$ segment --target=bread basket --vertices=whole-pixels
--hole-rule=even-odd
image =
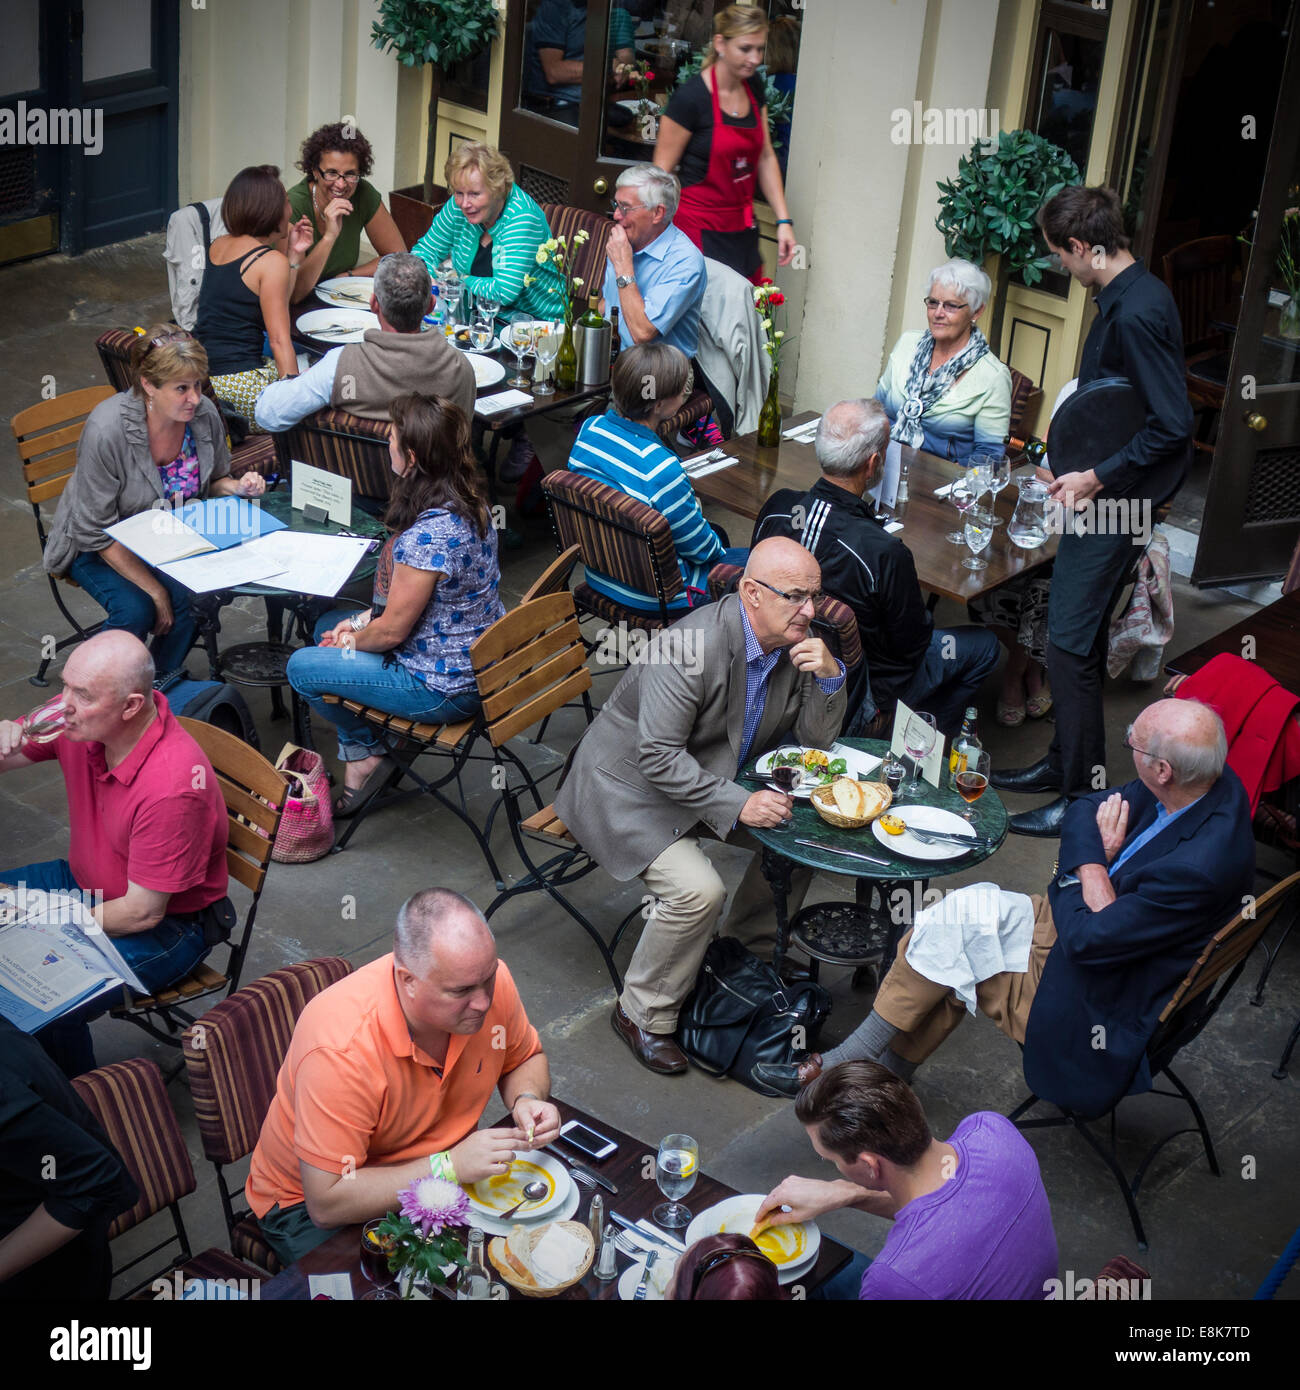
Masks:
[[[590,1269],[595,1254],[594,1241],[588,1228],[581,1223],[572,1221],[553,1222],[519,1233],[513,1237],[530,1252],[551,1225],[558,1225],[584,1242],[587,1248],[586,1257],[578,1271],[569,1280],[556,1285],[541,1287],[534,1280],[523,1277],[508,1258],[507,1241],[502,1237],[496,1237],[488,1244],[487,1251],[490,1261],[504,1282],[525,1296],[540,1298],[552,1297],[580,1282]]]
[[[834,794],[834,783],[827,783],[814,788],[810,794],[810,801],[819,816],[831,826],[841,829],[858,829],[866,826],[879,815],[886,811],[892,802],[892,794],[885,783],[863,782],[861,786],[868,800],[868,806],[864,815],[856,816],[847,814],[838,806]]]

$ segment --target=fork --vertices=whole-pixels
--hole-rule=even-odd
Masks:
[[[583,1171],[576,1169],[570,1169],[569,1172],[571,1177],[578,1182],[588,1187],[593,1188],[597,1186],[595,1180]]]
[[[930,831],[909,826],[910,833],[922,843],[927,845],[940,844],[955,844],[963,843],[972,848],[978,847],[986,848],[989,842],[981,837],[950,835]]]

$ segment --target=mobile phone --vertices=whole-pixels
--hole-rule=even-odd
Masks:
[[[596,1161],[601,1161],[617,1151],[618,1145],[607,1137],[576,1120],[569,1120],[561,1126],[560,1137],[571,1146]]]

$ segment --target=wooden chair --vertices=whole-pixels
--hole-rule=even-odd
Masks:
[[[355,501],[370,499],[376,503],[386,503],[390,495],[392,475],[388,448],[392,421],[366,419],[337,408],[326,408],[308,416],[289,429],[273,436],[278,456],[281,475],[287,477],[294,459],[350,479]]]
[[[194,1172],[157,1064],[150,1059],[137,1058],[88,1071],[73,1080],[73,1086],[100,1123],[138,1187],[141,1197],[131,1209],[118,1215],[109,1228],[110,1241],[167,1208],[174,1224],[172,1234],[114,1270],[114,1279],[174,1243],[179,1247],[179,1259],[133,1286],[127,1297],[162,1279],[171,1283],[176,1272],[182,1275],[182,1289],[187,1279],[234,1280],[252,1298],[266,1275],[227,1252],[213,1248],[194,1256],[180,1209],[180,1199],[197,1190]]]
[[[276,1089],[278,1076],[298,1018],[310,999],[351,972],[351,964],[338,956],[289,965],[248,984],[213,1007],[184,1034],[184,1061],[205,1156],[214,1166],[232,1252],[275,1274],[281,1266],[249,1210],[238,1210],[224,1169],[252,1154]]]
[[[241,928],[231,934],[225,973],[215,971],[203,960],[183,979],[151,996],[133,1000],[112,1011],[112,1016],[132,1022],[160,1041],[179,1048],[181,1027],[195,1022],[184,1006],[219,993],[229,994],[237,989],[287,792],[287,781],[264,756],[236,737],[207,723],[183,717],[178,722],[196,740],[215,770],[228,812],[227,870],[251,895]]]
[[[1149,1248],[1136,1200],[1142,1182],[1156,1154],[1171,1140],[1183,1134],[1199,1132],[1211,1173],[1218,1176],[1220,1171],[1204,1117],[1190,1089],[1173,1073],[1172,1062],[1182,1048],[1194,1040],[1212,1018],[1245,967],[1246,959],[1283,906],[1300,887],[1300,873],[1294,874],[1254,901],[1252,917],[1240,913],[1212,937],[1160,1015],[1157,1028],[1146,1048],[1146,1058],[1154,1081],[1165,1075],[1176,1089],[1172,1091],[1153,1088],[1151,1093],[1185,1101],[1195,1122],[1194,1127],[1170,1131],[1149,1148],[1130,1181],[1119,1164],[1115,1133],[1117,1108],[1125,1096],[1119,1094],[1102,1117],[1110,1119],[1110,1142],[1108,1146],[1095,1136],[1082,1116],[1061,1106],[1055,1116],[1027,1120],[1022,1118],[1040,1099],[1032,1094],[1008,1116],[1020,1129],[1072,1126],[1105,1162],[1121,1188],[1140,1250]]]
[[[10,422],[22,469],[27,498],[31,505],[42,556],[47,542],[47,531],[41,507],[61,496],[76,468],[78,442],[90,411],[115,393],[110,386],[88,387],[43,401],[16,413]],[[54,602],[73,631],[50,646],[44,645],[37,673],[29,678],[32,685],[44,687],[49,685],[46,673],[56,653],[101,631],[104,620],[83,626],[65,604],[59,584],[80,588],[70,577],[59,579],[46,572]]]
[[[1013,368],[1009,368],[1012,382],[1009,431],[1013,445],[1022,450],[1034,431],[1043,396],[1042,390],[1026,375]]]
[[[1231,300],[1237,257],[1237,240],[1229,234],[1200,238],[1177,245],[1162,257],[1162,276],[1174,298],[1183,328],[1187,391],[1195,412],[1203,418],[1195,444],[1198,450],[1213,453],[1212,428],[1224,404],[1230,356],[1224,335],[1210,327],[1211,316]]]
[[[580,556],[580,548],[576,544],[568,547],[548,565],[529,587],[520,600],[521,605],[551,594],[567,591],[572,573]]]
[[[686,610],[679,605],[675,612],[669,608],[685,594],[670,526],[658,511],[598,481],[566,470],[556,470],[541,479],[559,551],[577,545],[585,568],[607,577],[614,582],[653,597],[658,606],[658,613],[628,607],[582,583],[574,590],[573,597],[580,614],[594,616],[611,625],[624,624],[650,633],[670,624]]]

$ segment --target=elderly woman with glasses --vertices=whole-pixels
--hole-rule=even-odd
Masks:
[[[476,301],[494,300],[500,307],[518,309],[544,319],[552,319],[564,303],[560,274],[551,263],[538,264],[537,252],[552,235],[541,206],[514,181],[510,163],[499,150],[477,141],[461,143],[446,162],[444,176],[452,197],[441,207],[428,231],[413,249],[434,275],[447,257]]]
[[[155,507],[210,496],[258,497],[266,490],[263,478],[253,471],[233,478],[224,426],[217,408],[201,389],[208,372],[208,358],[198,340],[173,324],[158,324],[136,339],[129,357],[134,386],[100,403],[87,418],[78,446],[76,468],[60,499],[43,555],[44,568],[53,575],[70,577],[106,610],[105,628],[128,630],[143,641],[153,635],[152,654],[160,675],[181,667],[197,628],[187,588],[150,565],[107,534],[107,527]]]
[[[372,146],[355,125],[344,122],[321,126],[304,140],[298,165],[306,177],[287,191],[295,222],[306,217],[315,236],[294,280],[293,302],[301,301],[322,280],[343,275],[370,276],[383,255],[408,249],[379,192],[366,180],[373,164]],[[362,230],[378,255],[360,264],[360,239]]]
[[[1001,450],[1010,425],[1011,376],[976,325],[990,295],[991,283],[987,273],[968,261],[955,259],[933,270],[925,303],[928,326],[925,331],[903,333],[886,363],[875,394],[890,416],[892,440],[964,464],[974,453],[987,449]]]

